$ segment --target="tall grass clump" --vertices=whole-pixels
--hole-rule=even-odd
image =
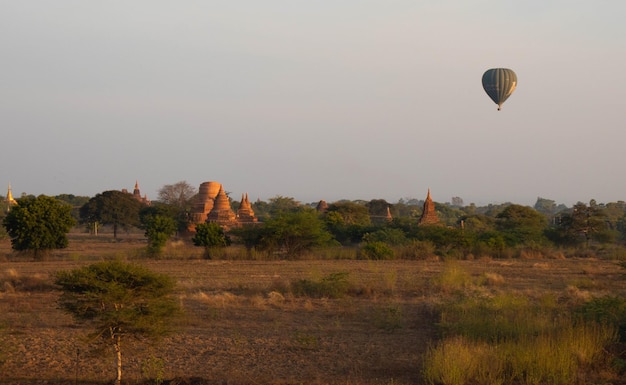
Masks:
[[[433,281],[434,286],[442,292],[448,294],[461,293],[472,286],[472,279],[470,274],[465,270],[461,266],[456,260],[446,260],[442,273],[437,277]]]
[[[431,384],[520,384],[537,385],[541,384],[562,385],[575,383],[580,373],[591,372],[604,362],[605,347],[617,340],[616,328],[612,325],[583,320],[555,307],[541,307],[522,297],[503,295],[490,299],[468,299],[442,306],[441,315],[442,341],[427,351],[424,363],[424,379]]]

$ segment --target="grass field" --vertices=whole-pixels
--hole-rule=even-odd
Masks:
[[[140,238],[128,236],[115,242],[106,234],[96,237],[73,233],[68,249],[53,253],[44,261],[35,262],[13,254],[7,240],[0,241],[0,377],[0,383],[25,384],[108,384],[115,376],[112,353],[95,348],[85,337],[88,331],[56,307],[59,293],[52,284],[54,273],[106,259],[118,258],[144,265],[157,272],[171,275],[177,282],[177,296],[185,312],[177,327],[177,332],[155,343],[127,340],[124,347],[124,383],[221,384],[422,384],[424,355],[439,339],[437,307],[454,297],[463,296],[486,298],[503,294],[521,296],[532,301],[575,304],[606,295],[626,297],[626,280],[623,269],[614,262],[591,259],[485,259],[450,263],[437,260],[409,261],[308,260],[302,261],[238,261],[201,259],[202,251],[191,248],[184,252],[185,258],[151,260],[140,257],[145,244]],[[295,282],[319,282],[334,274],[342,274],[348,285],[337,295],[297,295],[293,289]],[[598,371],[591,383],[614,384],[623,383],[614,373]]]

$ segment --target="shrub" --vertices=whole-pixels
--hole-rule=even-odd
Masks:
[[[339,298],[345,296],[348,291],[350,285],[348,281],[348,273],[344,272],[339,272],[335,273],[332,273],[318,281],[307,280],[305,279],[297,280],[291,283],[291,290],[294,295],[311,297],[316,298]]]
[[[358,255],[358,259],[369,260],[389,260],[394,259],[394,251],[390,246],[383,242],[376,241],[366,243],[359,251]]]
[[[595,298],[580,306],[574,310],[575,314],[585,321],[593,321],[601,323],[605,323],[616,326],[618,329],[620,337],[620,341],[626,342],[626,299],[612,296],[605,296],[607,297]]]
[[[414,240],[407,245],[396,247],[396,254],[399,259],[416,260],[426,260],[434,256],[436,249],[433,243],[429,241],[424,241]]]

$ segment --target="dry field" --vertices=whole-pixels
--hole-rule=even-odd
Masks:
[[[103,259],[124,258],[172,276],[177,280],[177,295],[185,312],[175,334],[155,343],[127,340],[124,346],[124,375],[126,384],[156,383],[159,378],[173,384],[421,384],[422,353],[437,337],[433,306],[449,294],[437,280],[447,266],[444,262],[436,261],[212,261],[195,258],[151,260],[137,258],[145,244],[135,238],[113,243],[108,236],[92,237],[73,235],[70,247],[41,262],[26,261],[11,253],[8,240],[0,241],[0,318],[0,384],[109,384],[115,377],[112,352],[98,350],[84,338],[88,331],[58,309],[56,303],[59,293],[51,284],[55,271],[71,269]],[[626,295],[624,271],[613,262],[583,259],[527,260],[529,259],[460,261],[458,265],[475,283],[472,288],[481,296],[507,291],[535,298],[550,296],[559,301],[575,302],[602,295]],[[339,300],[295,297],[286,290],[295,279],[316,280],[336,272],[347,272],[352,292]]]

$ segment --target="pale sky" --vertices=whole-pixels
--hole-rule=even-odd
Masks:
[[[219,181],[236,201],[247,191],[251,200],[285,196],[304,202],[385,199],[393,204],[401,198],[424,198],[429,187],[436,202],[446,202],[458,195],[466,204],[513,203],[533,205],[538,196],[568,205],[592,199],[602,203],[626,200],[626,182],[621,168],[626,162],[626,22],[625,0],[310,0],[172,1],[0,0],[0,186],[11,183],[14,194],[55,195],[64,193],[91,196],[106,190],[132,188],[136,180],[147,197],[155,200],[159,187],[184,180],[197,187],[204,181]],[[482,72],[495,67],[512,68],[518,76],[518,88],[499,111],[482,89]]]

